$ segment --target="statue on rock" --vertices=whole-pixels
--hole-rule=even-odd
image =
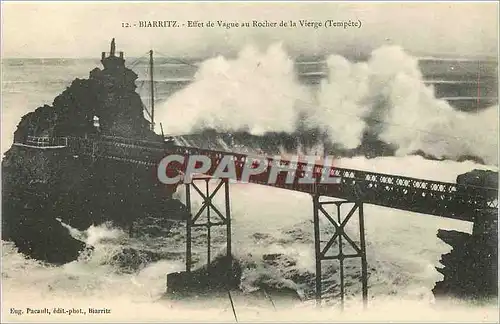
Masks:
[[[110,49],[110,56],[115,56],[116,47],[115,42],[115,38],[113,38],[111,42]]]
[[[21,141],[28,136],[40,136],[48,132],[49,127],[53,135],[62,137],[69,136],[106,135],[151,140],[161,140],[161,136],[155,134],[150,128],[150,123],[144,118],[142,101],[136,90],[136,81],[139,75],[126,67],[122,51],[116,57],[116,43],[114,37],[110,44],[110,53],[102,52],[101,62],[104,68],[96,68],[90,72],[88,79],[75,79],[69,87],[54,99],[52,106],[39,107],[36,111],[24,116],[15,134],[15,139]],[[101,132],[97,132],[94,126],[94,116],[99,118]]]

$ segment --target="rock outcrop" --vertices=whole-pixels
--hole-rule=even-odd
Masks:
[[[178,272],[167,274],[167,295],[188,296],[202,294],[207,294],[215,292],[224,292],[228,290],[233,290],[238,289],[241,282],[242,269],[240,263],[231,256],[224,256],[222,255],[215,258],[209,265],[205,265],[197,269],[190,272]]]
[[[14,135],[16,141],[23,142],[27,136],[86,136],[100,133],[104,135],[119,136],[131,138],[155,140],[161,141],[160,137],[151,131],[149,122],[143,116],[143,104],[139,95],[135,91],[136,87],[135,82],[138,77],[136,73],[125,67],[123,59],[115,56],[103,57],[104,69],[96,68],[90,72],[89,79],[75,79],[69,87],[54,99],[52,106],[45,105],[23,116]],[[97,116],[100,127],[95,127],[94,121]]]
[[[148,216],[167,218],[184,217],[178,213],[184,206],[165,194],[165,188],[157,181],[154,170],[117,161],[97,160],[93,162],[74,156],[64,149],[36,149],[20,146],[12,146],[6,153],[2,163],[2,185],[3,189],[2,210],[2,239],[13,241],[21,252],[31,257],[52,263],[61,264],[75,260],[85,244],[73,238],[56,218],[73,227],[83,230],[94,224],[111,221],[116,225],[128,229],[135,219]],[[15,142],[24,143],[29,136],[69,137],[74,136],[115,136],[162,142],[163,139],[150,129],[150,123],[143,117],[143,106],[140,96],[135,92],[137,75],[124,65],[123,54],[115,56],[113,45],[110,55],[101,59],[105,69],[97,68],[91,71],[88,80],[77,79],[53,101],[52,106],[45,105],[24,116],[14,134]]]
[[[478,301],[490,300],[498,297],[498,208],[486,208],[481,210],[477,210],[474,216],[474,222],[472,234],[451,230],[439,230],[436,236],[452,247],[452,252],[442,255],[441,262],[444,267],[436,269],[445,276],[443,281],[437,282],[432,291],[437,298],[457,298]],[[470,193],[480,194],[490,199],[496,198],[498,193],[492,188],[498,188],[498,174],[490,171],[474,170],[457,177],[457,183],[462,185]]]

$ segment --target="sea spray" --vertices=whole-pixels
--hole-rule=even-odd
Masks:
[[[365,138],[380,140],[395,147],[397,156],[403,156],[419,151],[434,157],[458,160],[464,157],[479,157],[487,164],[497,164],[497,139],[498,127],[496,121],[498,106],[487,108],[481,111],[468,113],[456,111],[444,100],[436,99],[433,88],[425,84],[417,59],[396,46],[385,46],[374,50],[367,61],[354,63],[338,55],[331,55],[327,58],[328,78],[322,80],[318,88],[307,87],[299,82],[291,59],[279,44],[275,44],[263,53],[250,46],[245,47],[236,59],[227,59],[221,56],[203,62],[196,74],[194,82],[168,99],[158,110],[158,119],[171,134],[186,134],[212,128],[221,134],[247,130],[252,135],[263,135],[267,132],[319,132],[326,135],[326,141],[346,149],[353,149],[359,146]]]
[[[309,128],[317,127],[328,135],[330,140],[334,143],[340,144],[344,147],[350,149],[354,148],[361,144],[361,141],[365,127],[364,117],[368,116],[372,108],[368,102],[364,102],[368,92],[368,82],[369,72],[367,64],[362,62],[354,64],[350,63],[347,59],[337,55],[330,55],[327,60],[329,75],[328,80],[322,80],[317,96],[317,105],[313,105],[313,109],[308,111],[304,123]]]
[[[405,155],[414,151],[420,150],[440,158],[445,157],[455,159],[465,155],[478,156],[485,160],[485,164],[497,164],[497,144],[496,135],[498,131],[497,123],[491,118],[498,112],[498,107],[490,107],[479,113],[465,113],[454,110],[446,101],[435,98],[433,89],[425,84],[421,73],[418,67],[418,60],[406,53],[400,47],[385,47],[374,51],[368,63],[371,70],[378,76],[384,76],[372,91],[372,97],[379,93],[383,95],[384,104],[381,112],[373,117],[382,121],[380,134],[379,138],[388,143],[397,144],[399,155]]]
[[[204,128],[212,128],[223,133],[247,128],[253,134],[262,134],[269,131],[281,131],[292,132],[296,127],[296,116],[301,109],[300,105],[309,101],[306,88],[297,81],[294,69],[294,63],[283,50],[281,44],[274,44],[264,53],[260,52],[252,46],[245,47],[236,59],[227,59],[221,56],[204,61],[197,72],[193,83],[186,88],[174,94],[163,106],[158,108],[158,120],[173,134],[184,134]]]

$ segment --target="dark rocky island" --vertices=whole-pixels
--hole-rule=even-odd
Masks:
[[[6,153],[2,163],[3,178],[2,221],[2,239],[13,241],[21,253],[33,258],[55,264],[62,264],[75,260],[86,243],[74,239],[57,219],[79,230],[84,230],[93,224],[97,225],[111,220],[115,225],[128,229],[138,217],[150,215],[161,218],[170,217],[183,217],[179,212],[185,207],[177,200],[171,199],[157,180],[153,168],[138,167],[118,161],[96,161],[92,163],[71,154],[64,149],[36,149],[13,145]],[[77,79],[64,91],[54,99],[52,106],[45,105],[24,116],[15,131],[14,142],[25,143],[29,136],[43,136],[53,138],[99,136],[115,136],[162,142],[163,138],[152,131],[149,121],[144,118],[141,98],[135,91],[137,74],[125,67],[122,51],[117,55],[113,38],[109,55],[102,54],[103,69],[96,68],[91,71],[88,79]]]

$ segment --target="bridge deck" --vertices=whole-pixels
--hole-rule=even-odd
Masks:
[[[366,203],[415,212],[468,221],[472,221],[475,209],[498,208],[498,189],[460,185],[456,184],[401,176],[334,167],[330,168],[330,176],[340,177],[340,184],[323,184],[318,182],[311,184],[300,184],[297,180],[303,177],[307,164],[300,164],[294,182],[289,184],[285,183],[285,177],[279,176],[275,183],[268,183],[266,175],[250,177],[249,182],[264,185],[313,194],[351,200],[361,200]],[[280,162],[266,157],[254,157],[243,154],[164,144],[160,142],[152,142],[114,137],[102,137],[98,138],[67,138],[66,143],[72,154],[91,157],[95,159],[102,158],[109,159],[142,165],[146,167],[157,167],[161,159],[169,154],[190,155],[204,155],[210,158],[213,166],[206,174],[211,175],[224,156],[232,156],[237,170],[237,180],[240,180],[243,167],[249,160],[265,158],[270,165]],[[281,160],[281,164],[288,165],[295,170],[293,162]],[[323,166],[317,164],[314,168]]]

